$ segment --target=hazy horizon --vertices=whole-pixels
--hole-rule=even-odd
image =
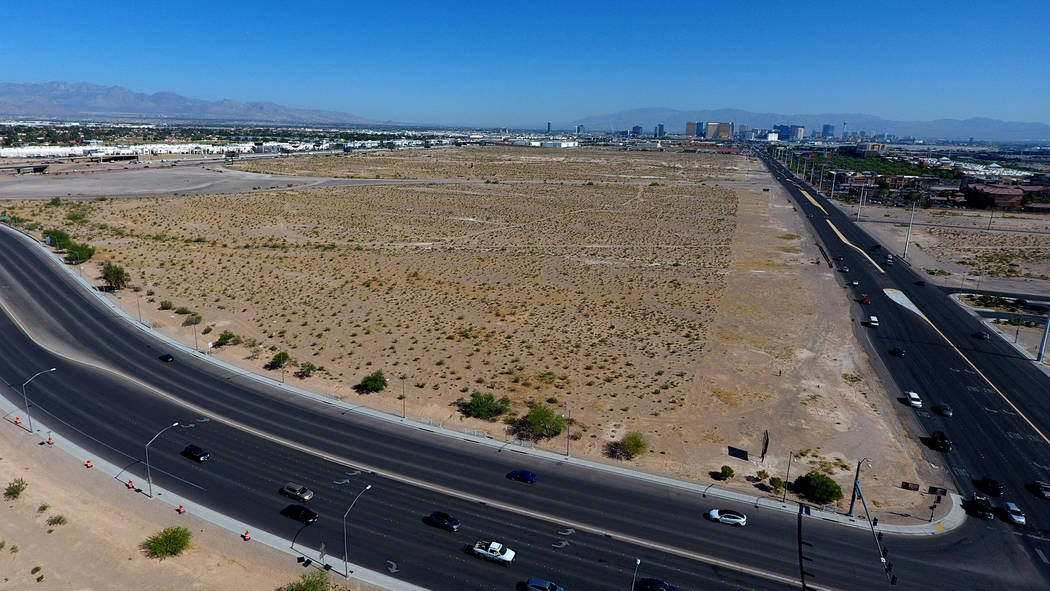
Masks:
[[[902,2],[882,2],[877,13],[861,7],[788,7],[776,2],[755,2],[746,7],[670,2],[652,6],[626,2],[542,3],[518,6],[400,4],[390,7],[299,2],[292,14],[283,3],[256,2],[250,12],[234,5],[194,3],[142,5],[130,10],[69,5],[55,18],[55,4],[20,6],[20,22],[0,44],[6,61],[5,81],[19,83],[63,81],[119,86],[148,94],[165,91],[200,99],[270,102],[294,108],[340,111],[379,121],[456,126],[537,128],[631,109],[660,107],[688,111],[728,108],[788,114],[861,113],[899,121],[983,118],[1050,123],[1045,97],[1050,95],[1050,63],[1032,57],[1050,55],[1050,42],[1040,29],[1042,20],[1022,16],[1046,14],[1045,7],[1033,2],[998,3],[994,9],[942,1],[915,6]]]

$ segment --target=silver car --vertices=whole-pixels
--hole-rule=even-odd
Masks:
[[[295,482],[289,482],[280,490],[281,494],[300,501],[305,502],[311,500],[314,496],[314,492],[303,485]]]
[[[1014,502],[1003,502],[1002,507],[1003,511],[1010,522],[1016,525],[1026,525],[1026,516]]]
[[[747,519],[746,515],[736,511],[724,509],[713,509],[708,512],[707,517],[710,520],[737,526],[738,527],[742,527],[746,525]]]

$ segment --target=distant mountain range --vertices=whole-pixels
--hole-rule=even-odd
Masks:
[[[119,86],[104,86],[86,83],[48,82],[26,84],[0,83],[0,116],[60,119],[90,119],[114,121],[144,121],[167,120],[174,122],[220,121],[250,124],[309,123],[354,124],[366,125],[379,123],[349,113],[291,108],[272,103],[260,102],[241,103],[233,100],[208,101],[190,98],[169,92],[149,94],[138,93]]]
[[[651,134],[656,124],[663,123],[667,133],[684,133],[686,121],[711,122],[733,122],[738,128],[742,124],[753,128],[770,129],[777,124],[805,126],[807,135],[814,129],[820,131],[824,124],[834,125],[836,135],[846,131],[862,131],[893,134],[899,137],[911,136],[926,139],[970,139],[1001,141],[1033,141],[1050,140],[1050,125],[1034,122],[1013,122],[985,118],[955,119],[941,119],[930,121],[896,121],[858,113],[792,114],[760,113],[734,109],[687,111],[662,108],[644,108],[585,118],[572,122],[571,127],[582,123],[587,131],[596,132],[630,129],[634,125],[641,125],[647,134]]]

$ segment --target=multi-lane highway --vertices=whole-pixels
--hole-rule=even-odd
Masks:
[[[164,364],[156,357],[171,348],[116,316],[37,248],[6,229],[0,233],[0,295],[7,309],[34,334],[58,343],[62,358],[31,341],[6,315],[0,318],[0,373],[8,400],[21,404],[20,384],[39,369],[60,368],[30,384],[34,415],[68,438],[121,466],[143,481],[142,447],[163,425],[212,418],[191,429],[173,428],[152,445],[150,455],[155,484],[267,531],[282,534],[309,549],[326,542],[330,555],[341,556],[341,519],[347,503],[368,483],[374,486],[354,508],[350,522],[351,562],[381,572],[392,559],[400,570],[393,576],[430,588],[508,589],[531,574],[549,577],[571,589],[626,588],[637,557],[643,560],[639,575],[665,578],[684,588],[791,588],[784,583],[718,565],[719,559],[788,577],[798,575],[795,516],[704,498],[683,489],[474,443],[415,429],[295,395],[175,350],[176,363]],[[957,414],[945,428],[958,443],[953,472],[977,473],[992,468],[961,449],[1024,454],[1043,453],[991,393],[965,390],[976,383],[958,359],[933,368],[936,355],[922,354],[926,347],[948,358],[953,351],[929,329],[880,298],[872,305],[885,323],[872,338],[877,350],[904,341],[908,356],[885,360],[893,378],[955,405]],[[957,531],[930,538],[887,538],[901,582],[910,586],[1046,588],[1045,570],[1032,551],[1050,552],[1028,532],[1019,533],[1002,523],[969,523]],[[883,588],[887,584],[868,533],[809,518],[803,520],[809,582],[837,589]],[[321,516],[320,522],[302,529],[277,513],[288,502],[275,492],[288,479],[303,481],[318,492],[311,505]],[[462,549],[477,536],[498,538],[519,552],[519,560],[510,570],[472,559]],[[701,512],[717,505],[749,512],[749,525],[740,530],[702,521]],[[434,509],[449,509],[464,521],[464,529],[453,535],[426,527],[420,519]],[[199,466],[177,455],[191,441],[213,452],[211,461]],[[529,468],[541,476],[535,486],[509,482],[503,475],[514,468]],[[1015,466],[996,473],[1013,487],[1032,477]],[[889,286],[892,280],[858,270],[868,294],[878,280]],[[863,245],[865,237],[844,220],[840,231]],[[1021,499],[1034,525],[1050,522]],[[572,524],[577,531],[567,538],[559,534]],[[941,419],[919,416],[924,427]],[[83,357],[106,370],[73,361]],[[114,494],[129,494],[114,483]]]

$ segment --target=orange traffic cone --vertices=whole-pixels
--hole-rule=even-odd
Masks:
[[[16,426],[20,426],[22,422],[21,418],[17,416],[15,422]]]
[[[87,460],[85,463],[85,467],[87,468],[91,468],[93,467],[92,462],[91,460]]]
[[[250,541],[251,537],[249,532],[250,531],[246,530],[242,537],[245,541]]]
[[[130,489],[134,489],[133,482],[132,480],[129,480],[127,484],[127,488]]]
[[[53,443],[53,438],[49,436],[47,443],[49,446],[53,446],[54,442]]]
[[[185,510],[183,505],[179,505],[177,509],[177,513],[181,514],[185,513]]]

